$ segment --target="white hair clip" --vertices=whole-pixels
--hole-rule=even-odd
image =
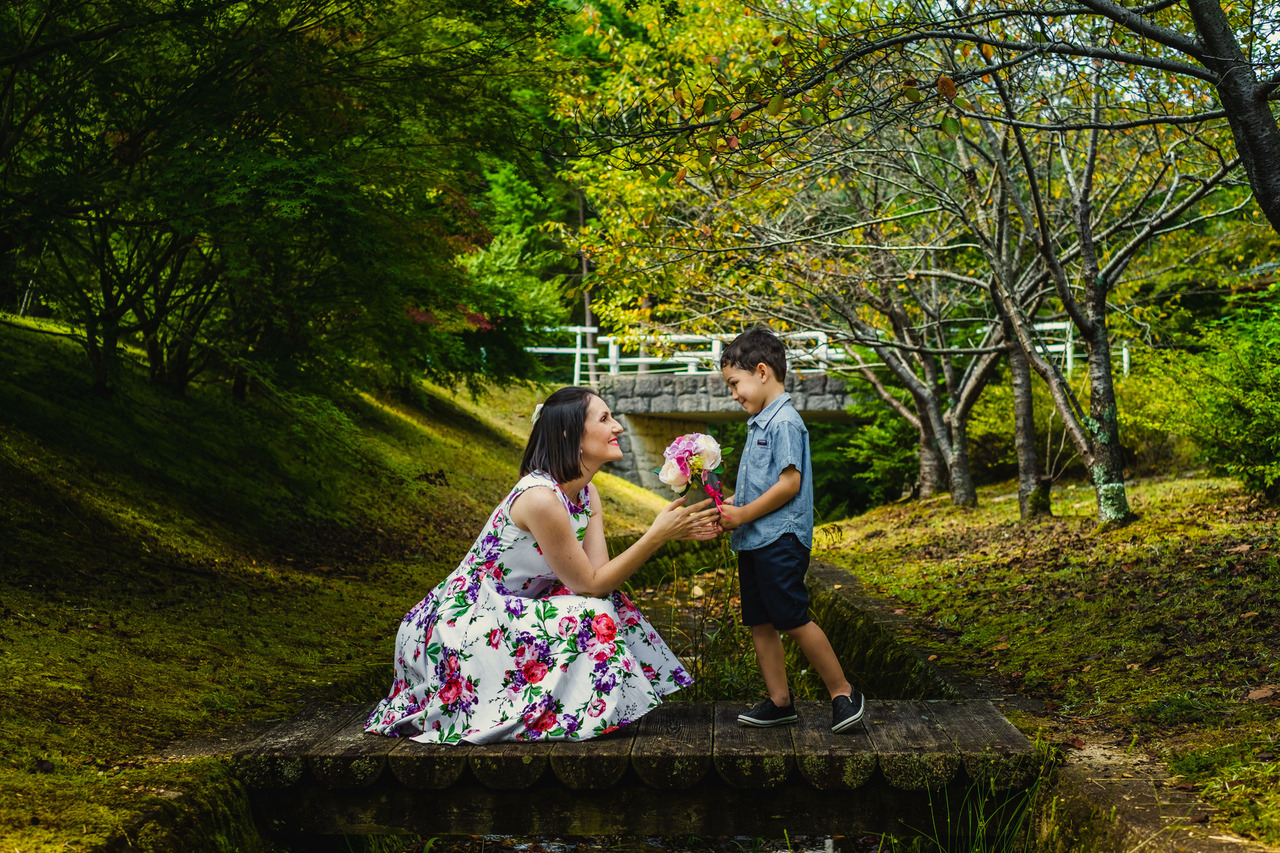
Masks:
[[[536,425],[542,411],[544,404],[540,403],[536,405],[531,418],[531,424]]]

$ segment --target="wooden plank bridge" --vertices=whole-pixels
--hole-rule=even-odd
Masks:
[[[321,708],[282,724],[239,749],[231,759],[264,828],[277,833],[565,836],[612,835],[661,836],[720,836],[845,835],[875,832],[962,835],[976,792],[986,794],[985,815],[1025,794],[1041,772],[1040,759],[1032,744],[986,701],[869,701],[863,725],[836,736],[829,731],[830,710],[827,702],[799,702],[800,724],[763,730],[740,727],[735,717],[748,706],[735,702],[668,702],[618,734],[579,743],[426,745],[362,732],[371,705]]]

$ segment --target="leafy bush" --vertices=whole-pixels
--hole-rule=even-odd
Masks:
[[[1169,391],[1169,399],[1160,407],[1149,412],[1147,421],[1187,436],[1198,444],[1205,462],[1220,471],[1240,479],[1245,489],[1272,502],[1280,501],[1280,305],[1276,305],[1280,291],[1273,289],[1268,305],[1239,313],[1229,321],[1205,329],[1203,352],[1167,353],[1154,369],[1155,379]]]

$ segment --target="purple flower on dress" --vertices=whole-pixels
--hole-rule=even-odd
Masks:
[[[598,677],[594,683],[595,690],[599,693],[606,694],[614,690],[617,685],[617,673],[609,672]]]
[[[671,676],[675,684],[681,687],[686,687],[692,684],[693,680],[683,667],[676,667]]]
[[[578,731],[581,726],[581,723],[578,717],[572,714],[563,714],[560,719],[567,734],[572,734]]]
[[[521,616],[525,613],[526,607],[524,599],[517,597],[510,597],[506,599],[505,609],[508,615],[515,617]]]
[[[488,532],[483,538],[479,544],[476,552],[481,559],[485,561],[492,561],[497,559],[501,553],[501,538],[492,532]]]

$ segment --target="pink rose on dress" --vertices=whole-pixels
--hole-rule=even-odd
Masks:
[[[488,639],[488,644],[495,649],[499,647],[502,637],[502,629],[496,628],[490,632]]]
[[[553,596],[571,595],[573,594],[572,590],[562,583],[558,583],[553,586],[548,593],[548,596]]]
[[[528,644],[523,644],[516,648],[514,659],[515,658],[516,665],[521,666],[531,657],[532,649]]]
[[[589,657],[598,663],[606,661],[613,657],[616,651],[616,647],[612,642],[604,643],[596,641],[592,641],[588,646],[587,653]]]
[[[607,643],[612,642],[616,635],[616,625],[613,619],[607,613],[603,613],[596,616],[592,621],[592,627],[598,640],[602,643]]]
[[[462,682],[460,678],[454,678],[447,681],[443,688],[439,692],[438,696],[441,702],[446,705],[451,705],[457,701],[462,691]]]
[[[446,674],[453,674],[458,672],[460,668],[457,656],[450,654],[446,661]]]
[[[538,661],[529,661],[524,666],[522,670],[526,680],[530,684],[536,684],[544,679],[548,671],[546,665]]]
[[[657,676],[655,669],[649,665],[643,665],[642,668],[643,673],[650,682],[654,681]]]
[[[590,705],[587,712],[590,717],[597,718],[601,716],[606,709],[606,704],[603,698],[597,698]]]
[[[550,710],[546,710],[538,718],[529,723],[529,728],[542,732],[548,731],[556,726],[557,720],[556,714]]]
[[[567,637],[576,633],[578,628],[578,621],[577,617],[571,616],[565,616],[560,619],[558,625],[558,632],[561,637]]]

